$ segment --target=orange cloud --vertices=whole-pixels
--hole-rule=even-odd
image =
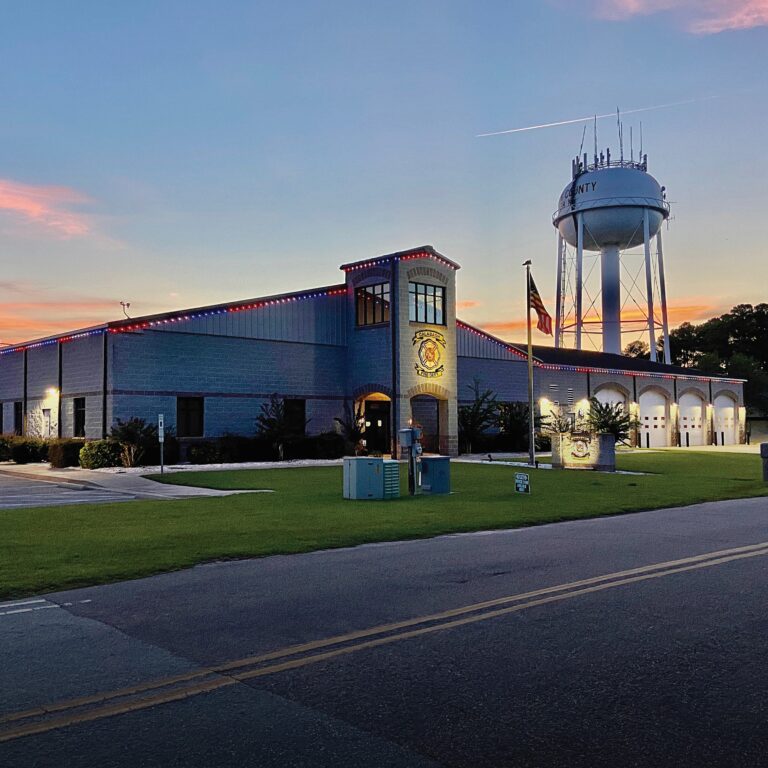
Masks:
[[[464,300],[456,302],[456,306],[457,310],[462,310],[475,308],[481,305],[481,302],[473,300]]]
[[[72,211],[68,208],[87,202],[88,198],[73,189],[62,187],[29,185],[7,179],[0,179],[0,210],[18,216],[27,221],[44,227],[66,237],[81,236],[89,233],[90,227],[86,217]]]
[[[768,0],[598,0],[597,11],[599,16],[613,20],[623,20],[634,16],[673,11],[686,19],[686,29],[697,34],[714,34],[729,30],[739,30],[768,25]]]
[[[106,299],[69,300],[3,302],[0,317],[0,343],[7,344],[17,343],[102,323],[107,319],[115,319],[119,314],[119,301]]]
[[[723,313],[726,309],[705,299],[686,299],[668,303],[668,317],[671,330],[684,322],[699,323]],[[519,343],[524,340],[528,328],[525,316],[505,320],[480,322],[476,324],[481,329],[504,340]],[[625,309],[622,313],[622,321],[634,323],[632,327],[626,329],[627,334],[638,328],[637,322],[645,320],[639,309]],[[536,330],[536,320],[533,314],[533,329],[534,337],[539,337],[534,343],[542,343],[541,339],[548,338]],[[596,320],[597,316],[585,317],[585,321]]]

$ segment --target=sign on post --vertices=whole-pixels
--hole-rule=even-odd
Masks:
[[[158,414],[158,437],[160,448],[160,464],[161,474],[164,474],[164,414],[160,413],[162,414]]]
[[[519,493],[531,494],[530,485],[530,479],[528,474],[524,473],[515,473],[515,491]]]

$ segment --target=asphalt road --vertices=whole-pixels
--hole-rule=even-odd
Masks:
[[[12,509],[28,507],[124,501],[134,497],[120,493],[114,493],[106,490],[74,484],[49,482],[2,474],[0,478],[0,509]]]
[[[768,758],[768,614],[768,499],[762,498],[523,529],[209,565],[153,578],[57,594],[0,607],[0,766],[89,766],[206,766],[590,766],[765,766]]]

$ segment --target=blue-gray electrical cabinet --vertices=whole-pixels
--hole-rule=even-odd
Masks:
[[[355,457],[346,457],[343,463],[343,498],[348,499],[379,499],[399,497],[399,467],[397,461],[385,461],[381,458]]]
[[[450,458],[446,456],[422,456],[421,461],[421,492],[425,494],[449,494],[451,490],[450,481]]]

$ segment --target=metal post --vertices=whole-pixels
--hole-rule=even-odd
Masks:
[[[768,443],[761,443],[760,446],[760,453],[762,461],[763,477],[764,482],[768,483]]]
[[[650,248],[649,219],[648,210],[646,207],[643,214],[643,229],[645,260],[648,324],[650,355],[651,361],[657,361],[653,294],[652,271]]]
[[[620,313],[621,309],[621,294],[620,290],[621,282],[620,251],[617,245],[603,247],[601,251],[602,314],[602,351],[621,355],[622,348],[621,325]]]
[[[577,213],[577,252],[576,275],[576,350],[582,350],[582,330],[583,286],[582,282],[583,278],[583,238],[584,234],[583,213]]]
[[[529,259],[524,265],[526,269],[527,329],[528,359],[528,389],[529,411],[529,464],[535,467],[535,424],[534,405],[533,372],[532,336],[531,313],[531,288],[530,267],[531,263]]]
[[[558,251],[557,274],[557,294],[556,311],[555,334],[555,348],[560,348],[562,345],[562,332],[563,314],[562,310],[564,297],[563,284],[563,279],[565,272],[564,264],[565,250],[565,242],[561,234],[558,231]]]
[[[657,235],[657,254],[659,275],[660,287],[660,294],[662,313],[663,339],[664,351],[664,358],[667,365],[671,365],[671,350],[669,338],[668,312],[666,294],[665,275],[663,258],[662,235],[661,228]]]

